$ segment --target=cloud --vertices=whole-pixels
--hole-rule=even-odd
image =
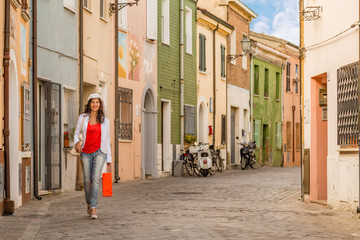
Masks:
[[[299,40],[299,24],[298,9],[297,0],[293,0],[289,1],[285,1],[284,3],[284,7],[282,10],[275,14],[271,26],[270,34],[277,37],[282,38],[295,44],[298,44]]]
[[[244,4],[249,3],[255,10],[258,14],[258,18],[254,19],[251,27],[253,31],[263,33],[281,38],[298,45],[299,39],[299,27],[298,0],[279,0],[275,1],[271,0],[243,0]]]

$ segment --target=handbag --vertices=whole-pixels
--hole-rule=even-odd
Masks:
[[[83,134],[83,124],[85,117],[83,117],[80,130],[79,137],[79,141],[81,146],[82,146],[83,140],[84,139]],[[80,156],[80,151],[79,153],[76,149],[76,145],[74,145],[70,151],[70,153],[74,156]]]
[[[112,177],[111,172],[107,172],[109,173],[103,173],[102,178],[102,187],[103,197],[111,197],[112,195]]]

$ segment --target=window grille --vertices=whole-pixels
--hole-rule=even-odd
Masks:
[[[123,88],[119,88],[119,93],[120,113],[119,134],[119,139],[126,140],[132,140],[132,136],[133,124],[132,126],[133,114],[132,108],[133,100],[133,90],[131,89]]]
[[[353,145],[357,144],[358,140],[358,111],[359,105],[358,100],[359,94],[358,90],[359,72],[359,65],[357,62],[344,66],[337,70],[337,126],[338,124],[337,133],[337,137],[338,145]]]

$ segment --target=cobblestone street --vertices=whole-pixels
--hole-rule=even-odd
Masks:
[[[252,170],[232,170],[209,177],[191,177],[187,176],[180,178],[171,177],[114,184],[113,197],[109,198],[100,197],[98,208],[98,220],[93,220],[87,217],[83,191],[49,196],[45,196],[42,201],[32,201],[17,209],[14,215],[0,217],[0,239],[185,239],[360,239],[360,222],[359,215],[330,209],[320,205],[304,203],[298,200],[300,196],[300,168],[274,168],[264,167]]]

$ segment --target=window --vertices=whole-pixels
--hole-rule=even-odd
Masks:
[[[199,37],[199,70],[205,72],[206,70],[206,39],[204,35],[200,34]]]
[[[269,97],[269,69],[265,68],[265,72],[264,85],[264,97]]]
[[[126,31],[127,29],[127,7],[126,7],[122,9],[118,12],[118,27]],[[125,3],[128,1],[126,0],[120,0],[117,2],[121,3]]]
[[[91,10],[91,0],[84,0],[84,4],[83,2],[84,6],[84,8],[85,8],[89,10]]]
[[[292,148],[291,139],[291,122],[287,122],[286,125],[286,137],[287,151],[290,152]]]
[[[299,151],[301,150],[301,142],[300,127],[300,123],[296,123],[296,150]]]
[[[190,8],[186,7],[185,14],[185,29],[186,47],[186,53],[192,54],[192,11]]]
[[[223,145],[225,144],[225,140],[226,124],[226,117],[225,115],[221,115],[221,144]]]
[[[279,122],[277,122],[276,125],[276,148],[280,149],[282,145],[282,124]]]
[[[162,0],[162,42],[166,44],[170,45],[170,12],[169,10],[170,0]]]
[[[224,78],[226,77],[225,60],[225,46],[221,44],[220,48],[221,52],[221,77]]]
[[[100,18],[104,18],[104,0],[100,0]]]
[[[157,38],[157,0],[147,0],[147,38],[152,40],[156,40]]]
[[[196,136],[197,132],[196,131],[196,110],[194,106],[184,106],[185,114],[185,135],[188,134],[190,134]]]
[[[247,55],[244,55],[242,58],[242,68],[245,70],[247,70]],[[243,34],[243,38],[247,38],[247,35],[245,34]],[[245,52],[242,53],[245,54]]]
[[[65,7],[73,11],[75,11],[75,0],[63,0],[63,3],[64,7]]]
[[[296,64],[295,67],[295,93],[298,94],[298,80],[299,82],[298,75],[298,64]]]
[[[236,53],[236,30],[233,30],[232,34],[231,32],[230,45],[230,53],[231,55],[235,55]],[[230,64],[236,65],[236,59],[233,60],[229,62],[232,63]]]
[[[279,100],[280,98],[280,88],[281,90],[280,86],[281,88],[280,83],[280,73],[278,72],[276,72],[276,99]]]
[[[286,69],[286,90],[287,92],[291,91],[290,80],[290,67],[291,65],[288,61]]]
[[[259,147],[261,145],[260,136],[260,132],[261,120],[255,119],[254,121],[253,136],[253,141],[254,139]]]
[[[119,88],[119,92],[120,112],[119,135],[119,139],[126,140],[132,140],[132,108],[133,94],[133,90],[131,89],[123,88]]]
[[[259,95],[259,67],[260,66],[256,65],[254,67],[254,93],[255,95]]]

